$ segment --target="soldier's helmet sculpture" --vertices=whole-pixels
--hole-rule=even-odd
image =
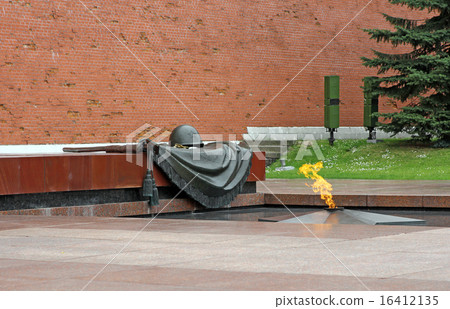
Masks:
[[[202,147],[203,145],[200,135],[197,130],[193,127],[185,124],[186,125],[181,125],[175,128],[172,132],[169,139],[170,143],[170,146],[175,147]]]

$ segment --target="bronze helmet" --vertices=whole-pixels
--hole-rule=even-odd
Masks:
[[[203,145],[200,135],[197,130],[193,127],[185,124],[186,125],[181,125],[175,128],[172,132],[169,139],[170,143],[170,146],[175,147],[173,146],[179,145],[187,147],[202,147]]]

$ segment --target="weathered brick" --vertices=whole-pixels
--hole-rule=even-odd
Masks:
[[[377,73],[361,65],[360,56],[371,56],[371,48],[390,53],[394,50],[389,45],[372,41],[362,28],[390,27],[379,12],[419,19],[424,18],[427,12],[413,12],[404,7],[394,6],[383,0],[375,0],[344,29],[348,22],[367,4],[367,0],[285,1],[213,0],[203,1],[108,1],[98,7],[91,1],[85,1],[86,5],[109,29],[104,28],[79,1],[49,1],[29,0],[4,2],[0,23],[2,48],[0,52],[0,144],[86,143],[114,141],[124,142],[127,135],[145,123],[169,129],[184,123],[193,124],[202,133],[226,133],[242,135],[248,126],[323,126],[323,75],[341,75],[341,126],[362,126],[363,111],[362,77]],[[380,110],[384,112],[394,109],[382,99]],[[272,101],[273,97],[289,82],[288,86]],[[404,51],[405,47],[397,47],[394,52]],[[165,89],[153,74],[171,90]],[[188,107],[199,121],[184,106]],[[266,108],[254,119],[262,108]]]

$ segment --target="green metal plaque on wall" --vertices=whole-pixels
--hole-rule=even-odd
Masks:
[[[334,129],[339,128],[339,76],[325,76],[324,81],[325,94],[324,95],[325,100],[324,105],[325,109],[324,114],[324,126],[327,128],[332,128]]]
[[[378,95],[374,95],[370,90],[375,82],[377,84],[376,77],[366,77],[362,80],[364,80],[364,119],[363,123],[364,127],[369,128],[375,128],[378,121],[378,117],[372,116],[372,114],[378,112]]]

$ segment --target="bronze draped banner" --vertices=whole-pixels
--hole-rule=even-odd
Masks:
[[[184,191],[192,198],[207,208],[219,208],[227,205],[241,192],[250,172],[252,154],[251,150],[233,144],[225,143],[212,143],[200,148],[191,148],[187,149],[171,147],[166,145],[160,145],[159,149],[156,153],[154,159],[155,162],[178,188]]]

